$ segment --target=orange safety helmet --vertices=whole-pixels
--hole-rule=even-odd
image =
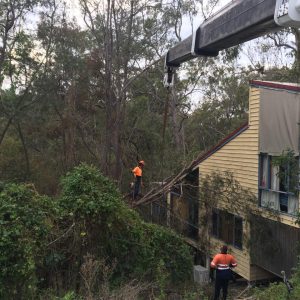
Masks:
[[[139,160],[139,164],[143,165],[144,167],[145,163],[142,159],[140,162]]]

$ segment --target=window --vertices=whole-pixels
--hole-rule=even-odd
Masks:
[[[260,187],[265,188],[269,188],[270,181],[270,163],[269,156],[265,155],[267,154],[262,154],[260,157]]]
[[[216,238],[221,240],[228,244],[235,246],[237,248],[242,249],[243,241],[242,243],[243,237],[243,222],[242,218],[234,215],[225,211],[219,210],[214,210],[212,214],[212,235]]]
[[[234,225],[233,221],[234,221],[233,215],[224,211],[221,211],[220,215],[219,213],[220,219],[220,238],[225,242],[228,244],[233,244],[233,231]]]
[[[279,197],[279,201],[280,211],[288,213],[288,195],[286,194],[280,194]]]
[[[234,216],[234,246],[240,249],[242,249],[243,243],[243,222],[241,217]]]
[[[260,205],[264,207],[279,211],[290,214],[295,214],[298,210],[298,197],[291,191],[295,191],[295,181],[292,177],[289,164],[280,167],[274,163],[275,158],[270,155],[266,154],[261,154],[259,161],[259,187]],[[298,165],[298,158],[295,158],[295,161]]]

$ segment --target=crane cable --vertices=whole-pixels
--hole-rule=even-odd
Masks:
[[[167,86],[167,96],[164,109],[163,123],[162,140],[162,144],[161,163],[161,172],[160,172],[162,179],[162,184],[164,184],[164,180],[165,176],[164,171],[164,163],[165,145],[165,139],[167,123],[168,116],[169,106],[171,95],[171,93],[170,86]]]
[[[168,85],[167,90],[167,96],[165,104],[164,112],[163,125],[163,130],[162,135],[163,147],[164,145],[165,140],[165,136],[167,121],[168,111],[170,99],[170,93],[171,95],[170,88]]]

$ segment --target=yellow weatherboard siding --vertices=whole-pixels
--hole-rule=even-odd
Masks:
[[[259,142],[259,111],[260,89],[251,87],[249,95],[249,127],[244,131],[230,141],[221,148],[199,164],[200,180],[215,171],[219,173],[227,171],[232,172],[236,180],[240,183],[242,187],[247,188],[257,196],[258,194],[258,188]],[[238,262],[238,266],[235,271],[247,280],[258,280],[267,276],[266,272],[259,268],[250,265],[250,255],[244,241],[244,250],[242,251],[231,246],[230,251],[236,258]],[[217,253],[222,242],[216,239],[212,238],[212,245],[211,253],[213,254]],[[243,229],[244,231],[244,236],[249,236],[249,224],[244,223]],[[220,203],[220,207],[227,205],[225,204]]]
[[[202,162],[201,162],[199,167],[200,175],[200,179],[214,171],[222,172],[226,171],[230,171],[243,187],[251,189],[251,191],[257,195],[258,191],[258,157],[259,135],[259,89],[255,88],[250,88],[249,107],[249,128],[233,139]]]
[[[199,180],[214,172],[220,173],[228,171],[232,173],[235,179],[239,182],[241,186],[252,192],[256,197],[258,203],[259,149],[259,132],[260,110],[260,92],[260,88],[251,87],[249,95],[249,127],[224,145],[219,149],[204,160],[199,165]],[[249,250],[246,245],[250,235],[250,224],[244,220],[243,232],[244,234],[243,251],[242,251],[230,245],[230,251],[236,258],[238,262],[238,266],[235,271],[244,278],[250,281],[265,279],[271,276],[271,274],[259,267],[251,264]],[[295,219],[285,214],[280,214],[280,222],[290,226],[294,226],[299,227],[295,223]],[[219,250],[222,241],[216,239],[211,236],[211,243],[212,247],[210,251],[212,255],[216,254]],[[228,210],[226,203],[219,201],[218,205],[219,209]],[[271,216],[267,214],[265,209],[259,208],[261,215],[271,219]],[[256,209],[258,204],[254,204]]]
[[[236,258],[238,262],[238,266],[234,271],[249,281],[254,281],[273,277],[275,276],[258,266],[251,264],[251,260],[249,251],[250,243],[250,224],[245,214],[253,207],[253,211],[266,218],[291,226],[300,228],[295,223],[295,219],[286,214],[280,214],[275,217],[264,208],[258,207],[258,196],[259,192],[258,185],[259,178],[260,116],[260,99],[264,96],[263,86],[256,87],[252,86],[249,92],[249,108],[248,127],[244,126],[232,136],[225,140],[214,149],[198,159],[199,181],[199,187],[201,192],[201,180],[214,172],[221,174],[224,172],[229,172],[233,174],[235,180],[245,189],[249,190],[256,197],[256,202],[252,204],[248,207],[249,201],[243,210],[241,203],[240,205],[241,209],[235,209],[231,212],[231,204],[225,197],[221,197],[214,202],[219,209],[230,212],[243,218],[243,251],[229,244],[229,250]],[[189,217],[189,207],[185,197],[168,194],[168,205],[172,211],[186,221]],[[202,235],[204,242],[208,234],[208,230],[207,226],[203,225],[202,221],[207,222],[207,207],[201,207],[201,202],[199,202],[199,237]],[[218,253],[223,242],[209,235],[208,249],[205,249],[205,253],[213,256]],[[194,247],[202,246],[196,240],[187,242]],[[179,231],[186,231],[186,226],[179,226]],[[169,225],[172,218],[170,212],[167,216]],[[195,166],[192,170],[196,170]]]

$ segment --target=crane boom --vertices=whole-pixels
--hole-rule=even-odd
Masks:
[[[217,13],[203,22],[192,35],[176,45],[167,52],[165,59],[165,72],[166,74],[164,82],[166,86],[172,86],[174,70],[184,62],[188,61],[198,56],[217,56],[220,50],[226,49],[271,32],[279,31],[284,26],[300,27],[300,0],[234,0]]]

